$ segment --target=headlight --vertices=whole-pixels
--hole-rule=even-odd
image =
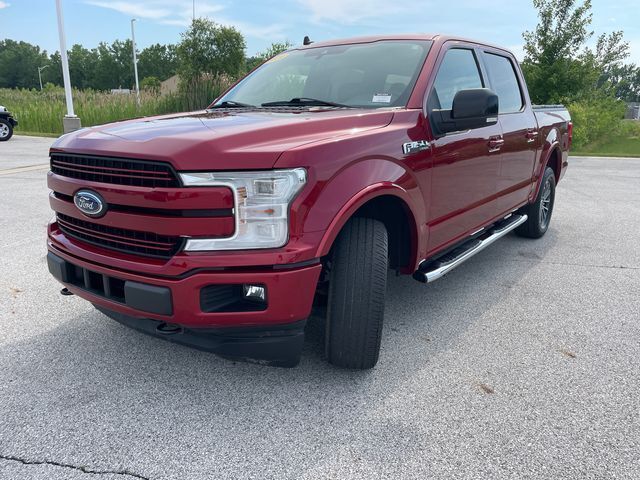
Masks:
[[[181,173],[180,177],[185,186],[224,186],[233,190],[234,198],[235,231],[233,237],[208,239],[192,238],[188,239],[185,247],[186,251],[236,250],[241,249],[279,248],[288,242],[289,210],[290,204],[306,182],[306,170],[302,168],[289,170],[279,170],[248,172],[203,172]]]

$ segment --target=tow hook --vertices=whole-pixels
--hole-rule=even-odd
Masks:
[[[183,328],[176,324],[161,322],[156,328],[157,332],[163,335],[171,335],[181,333],[183,333]]]
[[[74,295],[69,289],[65,287],[60,290],[60,294],[64,296],[69,296]]]

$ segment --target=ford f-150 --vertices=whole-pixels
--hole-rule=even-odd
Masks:
[[[326,313],[325,351],[329,363],[347,368],[370,369],[379,360],[388,270],[428,283],[436,280],[512,230],[524,237],[539,238],[549,229],[557,185],[566,171],[573,126],[564,106],[532,107],[519,64],[509,51],[486,43],[439,35],[397,35],[314,43],[291,49],[272,58],[241,79],[203,111],[137,119],[79,130],[59,138],[50,150],[50,204],[56,216],[48,228],[48,268],[65,289],[93,303],[100,312],[136,329],[230,357],[283,366],[296,366],[301,356],[305,324],[314,304]]]

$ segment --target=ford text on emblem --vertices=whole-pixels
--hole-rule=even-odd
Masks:
[[[84,214],[90,217],[96,218],[101,217],[106,213],[107,205],[100,195],[95,192],[87,190],[78,190],[74,196],[74,202],[77,208]]]
[[[407,155],[416,153],[430,149],[430,145],[428,141],[421,140],[419,141],[408,142],[403,144],[403,153]]]

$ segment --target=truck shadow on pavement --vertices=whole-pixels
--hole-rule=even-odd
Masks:
[[[321,320],[312,319],[300,365],[293,369],[282,369],[220,359],[214,355],[153,338],[122,326],[93,310],[60,323],[59,327],[28,339],[4,345],[0,351],[4,366],[2,370],[3,412],[2,453],[10,454],[27,445],[38,445],[30,450],[55,460],[61,449],[76,462],[95,465],[99,458],[115,457],[133,470],[148,469],[154,462],[159,471],[146,471],[149,477],[183,467],[184,455],[166,455],[166,448],[145,448],[158,435],[163,445],[180,445],[192,459],[189,464],[191,478],[199,478],[197,473],[223,457],[226,465],[242,465],[246,460],[243,444],[252,445],[252,463],[268,469],[290,446],[292,433],[313,440],[296,448],[314,463],[314,442],[341,445],[350,434],[349,425],[360,423],[384,407],[386,400],[417,378],[432,383],[437,395],[437,379],[425,377],[441,356],[454,347],[470,326],[526,280],[557,241],[553,229],[537,243],[510,235],[433,285],[425,286],[408,277],[396,277],[390,271],[382,351],[378,367],[369,371],[343,371],[324,362]],[[400,455],[401,444],[384,455]],[[64,310],[52,314],[64,316]],[[111,441],[118,438],[117,448]]]

